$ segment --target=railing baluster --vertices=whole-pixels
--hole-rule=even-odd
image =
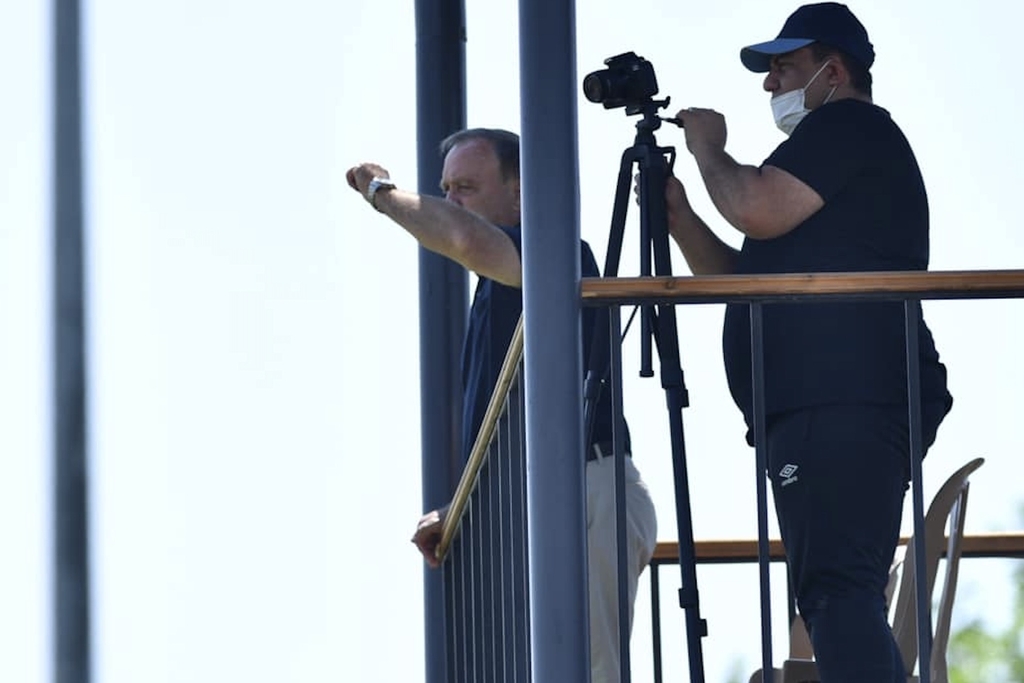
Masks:
[[[772,658],[771,605],[767,500],[767,453],[764,392],[763,310],[761,304],[755,302],[750,305],[753,406],[755,441],[755,454],[759,568],[761,608],[762,668],[765,678],[770,678],[773,669]]]
[[[507,513],[507,502],[506,497],[508,473],[506,465],[509,458],[508,446],[507,418],[499,426],[495,436],[498,456],[493,463],[495,486],[495,515],[497,519],[496,540],[499,560],[498,564],[499,570],[497,577],[497,612],[499,616],[499,627],[496,633],[499,650],[504,656],[510,634],[508,626],[510,614],[507,608],[507,587],[509,580],[508,568],[510,559],[507,549],[507,528],[511,521]],[[499,683],[505,683],[508,679],[507,666],[498,666],[495,681]],[[506,396],[505,407],[506,416],[509,409],[509,400]],[[506,657],[502,656],[500,661],[504,662]]]
[[[662,683],[663,676],[662,669],[662,654],[660,620],[660,593],[659,570],[661,563],[652,561],[649,571],[651,594],[652,639],[654,683]]]
[[[921,319],[920,301],[906,299],[904,303],[906,335],[907,381],[909,420],[910,468],[911,474],[914,535],[918,538],[925,538],[922,468],[923,455],[919,343],[919,326]],[[925,542],[914,543],[915,566],[919,575],[916,584],[918,645],[920,668],[920,683],[931,683],[930,665],[931,657],[931,611],[930,588],[924,574],[926,551]]]
[[[529,636],[529,614],[528,547],[526,516],[526,461],[524,433],[525,397],[521,374],[514,390],[514,400],[510,405],[515,409],[510,412],[510,434],[512,442],[510,457],[513,473],[513,513],[515,537],[514,541],[515,555],[514,567],[515,571],[514,611],[517,646],[515,650],[515,683],[531,683],[530,661],[531,657],[531,648]]]

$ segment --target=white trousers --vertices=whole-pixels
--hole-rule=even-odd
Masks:
[[[605,457],[586,463],[588,572],[591,667],[591,683],[619,683],[620,677],[618,594],[618,561],[614,472],[615,465],[613,457]],[[654,505],[648,490],[631,458],[626,457],[624,464],[625,476],[627,565],[625,569],[628,587],[629,625],[631,629],[638,578],[654,553],[657,537],[657,525]]]

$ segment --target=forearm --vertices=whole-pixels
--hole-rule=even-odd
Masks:
[[[435,197],[425,196],[399,189],[378,193],[375,199],[375,207],[401,226],[417,240],[426,249],[455,259],[464,249],[459,245],[465,241],[465,237],[473,228],[472,223],[483,221],[474,215],[454,205]]]
[[[751,234],[752,222],[758,215],[755,203],[757,185],[760,180],[760,170],[755,167],[740,164],[722,149],[712,149],[695,153],[695,158],[704,183],[715,206],[721,214],[733,227],[749,236],[757,236]]]
[[[739,252],[721,240],[696,213],[690,212],[682,216],[674,217],[669,226],[669,231],[682,252],[693,275],[710,275],[729,274],[735,272]]]
[[[416,239],[424,248],[447,257],[477,273],[507,285],[519,286],[521,282],[521,269],[517,250],[506,234],[477,215],[441,198],[423,195],[398,189],[376,194],[375,207],[402,227]]]

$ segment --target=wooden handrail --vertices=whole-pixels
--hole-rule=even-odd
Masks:
[[[989,533],[965,534],[961,545],[962,557],[989,557],[1024,558],[1024,531],[1010,531]],[[756,539],[727,539],[723,540],[705,540],[695,541],[694,548],[696,563],[756,563],[758,559],[758,543]],[[658,542],[652,560],[652,564],[674,564],[678,562],[678,542]],[[778,561],[784,560],[784,550],[781,540],[772,538],[769,542],[771,560]],[[900,544],[906,544],[910,538],[905,536],[900,538]]]
[[[488,454],[488,448],[511,385],[516,376],[523,351],[523,317],[521,313],[507,352],[470,455],[446,514],[442,528],[442,536],[435,550],[435,555],[439,560],[443,560],[457,531],[470,496],[475,485],[478,474]]]
[[[582,278],[582,300],[585,305],[658,303],[713,303],[784,300],[798,296],[809,299],[832,298],[863,299],[881,298],[902,299],[902,293],[914,299],[1013,298],[1024,297],[1024,270],[985,270],[979,271],[892,271],[841,273],[825,273],[647,277]]]

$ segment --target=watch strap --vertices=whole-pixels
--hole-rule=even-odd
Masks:
[[[390,178],[380,177],[374,177],[369,184],[366,195],[367,200],[375,210],[381,211],[376,204],[376,199],[377,193],[381,190],[388,190],[395,189],[396,185]]]

